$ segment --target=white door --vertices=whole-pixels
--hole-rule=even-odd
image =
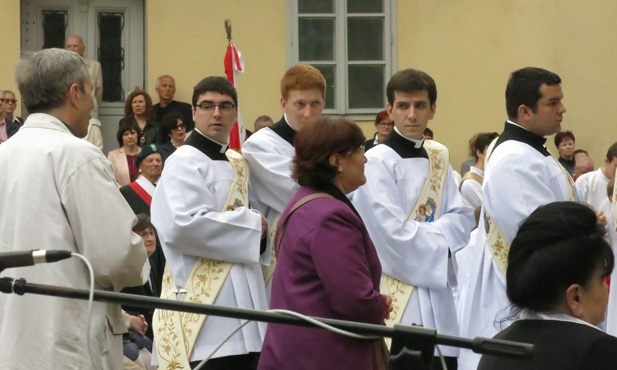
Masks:
[[[83,38],[86,48],[84,56],[91,59],[99,60],[103,70],[103,101],[99,109],[99,118],[102,123],[104,142],[104,152],[117,148],[116,134],[119,120],[124,116],[124,99],[136,87],[143,88],[145,84],[144,51],[144,0],[21,0],[21,51],[36,51],[49,47],[63,47],[65,37],[76,34]]]

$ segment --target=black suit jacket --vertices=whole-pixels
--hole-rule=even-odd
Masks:
[[[609,335],[597,329],[584,324],[552,320],[518,320],[493,338],[535,344],[534,356],[532,360],[518,360],[488,355],[483,355],[477,370],[536,370],[555,369],[566,370],[589,369],[600,370],[617,369],[617,338]]]
[[[6,121],[6,127],[7,137],[9,138],[19,131],[19,130],[23,124],[23,122],[19,117],[18,119],[19,122],[10,121]]]

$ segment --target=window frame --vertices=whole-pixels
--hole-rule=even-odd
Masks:
[[[347,0],[334,0],[334,13],[310,13],[302,14],[302,17],[320,18],[335,18],[334,61],[299,61],[299,25],[298,0],[286,0],[287,4],[287,68],[300,63],[307,63],[313,65],[335,65],[336,80],[334,82],[335,88],[334,109],[324,109],[323,113],[328,115],[341,116],[356,120],[373,120],[376,114],[385,108],[387,103],[385,95],[385,90],[388,80],[397,69],[396,12],[396,0],[383,0],[383,13],[353,13],[349,16],[346,11]],[[347,18],[377,17],[376,16],[384,18],[383,60],[361,61],[347,61]],[[348,85],[347,81],[348,65],[379,64],[384,63],[384,88],[383,95],[385,105],[381,108],[349,108]]]

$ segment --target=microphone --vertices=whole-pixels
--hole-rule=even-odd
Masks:
[[[58,250],[32,250],[28,251],[23,251],[0,253],[0,271],[9,268],[28,266],[40,263],[48,263],[70,258],[72,255],[72,251]]]

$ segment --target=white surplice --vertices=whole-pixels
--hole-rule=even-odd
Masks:
[[[276,217],[282,213],[289,200],[300,187],[291,177],[292,160],[295,154],[294,146],[270,128],[266,127],[253,134],[243,143],[242,154],[247,161],[250,169],[250,205],[263,214],[267,218],[269,228],[275,226]],[[292,129],[284,118],[274,125],[287,125],[282,128],[291,133]],[[263,259],[264,264],[270,264],[270,254],[264,254]],[[267,288],[269,298],[271,281]],[[269,245],[268,250],[272,250]]]
[[[488,213],[495,224],[500,228],[508,243],[511,243],[522,221],[539,206],[553,202],[570,200],[570,186],[559,163],[551,156],[540,152],[537,147],[543,139],[536,136],[536,148],[524,141],[510,139],[496,146],[485,166],[484,178],[482,192],[483,210],[480,220],[475,252],[466,288],[460,295],[460,322],[461,336],[472,338],[480,336],[490,338],[512,323],[504,320],[510,316],[510,304],[506,294],[505,276],[501,272],[494,261],[491,251],[486,243],[486,234],[484,228],[484,212]],[[462,350],[459,360],[459,370],[476,369],[481,356],[468,350]],[[529,136],[533,135],[517,125],[507,122],[506,129],[500,138],[505,140],[504,133],[510,130],[516,131],[518,135]]]
[[[610,214],[612,207],[611,203],[608,197],[607,189],[610,179],[606,177],[601,168],[599,169],[582,175],[575,181],[575,186],[581,201],[590,205],[597,211],[603,211],[605,215]]]
[[[471,178],[463,181],[460,186],[460,190],[464,204],[465,204],[475,209],[482,206],[482,202],[481,196],[482,188],[482,184],[478,182],[475,179]],[[482,178],[484,177],[484,171],[472,166],[469,171],[475,174]]]
[[[174,281],[179,288],[184,286],[198,257],[204,257],[234,263],[214,303],[221,306],[261,310],[267,309],[266,295],[262,275],[260,261],[261,215],[244,206],[231,211],[221,211],[229,192],[235,173],[230,163],[222,159],[226,148],[207,139],[196,131],[187,142],[176,150],[167,160],[161,177],[155,191],[151,207],[152,221],[157,230],[164,253]],[[199,361],[206,357],[223,338],[241,324],[241,320],[210,316],[205,319],[189,361]],[[213,357],[220,357],[260,351],[265,333],[265,323],[252,322],[232,337]],[[216,161],[212,159],[202,151],[189,143],[197,139],[217,148],[218,156]]]
[[[433,222],[408,221],[408,217],[416,204],[429,173],[429,161],[425,158],[403,158],[389,146],[387,138],[384,143],[376,146],[366,153],[367,161],[365,168],[367,182],[353,194],[353,203],[360,214],[376,247],[384,273],[416,287],[401,319],[401,325],[417,324],[436,329],[441,334],[459,335],[452,289],[456,285],[455,262],[448,256],[466,246],[474,223],[473,210],[463,204],[456,182],[452,177],[452,168],[448,166],[438,219]],[[458,356],[458,349],[451,347],[441,347],[444,356]],[[407,140],[400,135],[397,140]]]

